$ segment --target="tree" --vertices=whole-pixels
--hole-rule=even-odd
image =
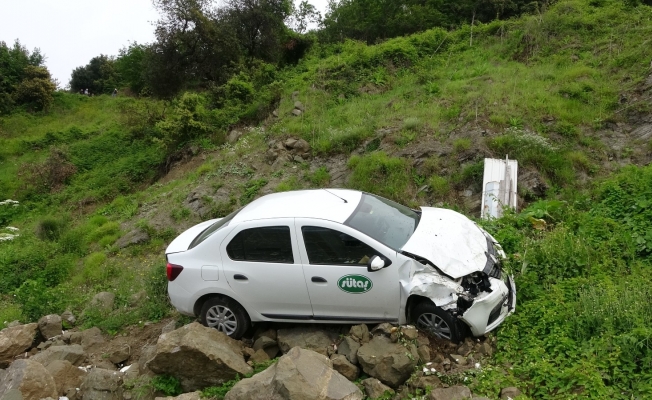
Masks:
[[[294,9],[292,15],[292,26],[295,32],[302,34],[305,33],[307,29],[310,24],[321,24],[322,20],[321,14],[315,7],[315,6],[304,0],[302,0],[298,7],[293,7]]]
[[[43,65],[45,58],[38,48],[30,52],[16,40],[11,48],[4,42],[0,40],[0,114],[10,112],[17,106],[29,103],[29,109],[40,110],[47,107],[51,101],[51,97],[55,87],[50,81],[50,74]],[[42,101],[32,102],[36,96],[27,96],[30,89],[39,93]],[[20,94],[15,93],[20,89]]]
[[[144,78],[143,69],[145,65],[144,63],[146,55],[147,47],[134,42],[128,46],[121,49],[118,56],[115,61],[115,70],[119,79],[119,87],[127,86],[134,94],[141,94],[146,85]]]
[[[265,61],[274,62],[278,61],[280,55],[282,34],[286,30],[285,21],[291,15],[292,5],[291,0],[224,0],[225,6],[222,10],[223,19],[229,23],[246,55],[249,61],[257,58]]]
[[[44,67],[29,65],[25,68],[24,75],[24,79],[19,83],[15,87],[13,98],[16,104],[21,104],[34,111],[47,110],[53,101],[53,94],[56,89],[56,85],[52,81],[49,71]]]
[[[119,78],[115,69],[115,60],[111,57],[105,55],[101,55],[91,59],[89,63],[85,66],[76,68],[72,73],[70,83],[71,91],[76,92],[87,89],[93,94],[110,94],[119,84]]]

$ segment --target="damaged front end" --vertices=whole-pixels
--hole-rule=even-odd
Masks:
[[[493,237],[466,218],[450,210],[424,209],[424,216],[430,215],[431,224],[424,226],[421,237],[404,247],[400,253],[410,258],[402,270],[401,275],[402,294],[407,299],[413,296],[426,297],[436,305],[467,325],[474,336],[480,336],[491,331],[501,324],[505,318],[514,312],[516,303],[516,292],[513,278],[502,271],[502,260],[506,257],[500,246]],[[452,230],[456,230],[459,235],[450,234]],[[450,229],[451,225],[457,229]],[[447,232],[441,228],[448,228]]]

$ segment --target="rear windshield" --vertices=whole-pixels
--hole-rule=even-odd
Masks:
[[[235,211],[223,218],[217,221],[211,225],[199,234],[190,244],[189,249],[194,248],[213,234],[222,228],[228,225],[231,220],[239,213],[241,209]]]
[[[384,198],[370,194],[364,193],[358,206],[354,212],[347,220],[344,224],[361,232],[395,250],[402,248],[412,235],[416,229],[420,219],[420,214],[409,208]]]

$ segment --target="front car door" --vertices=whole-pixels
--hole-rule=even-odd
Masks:
[[[396,253],[382,244],[351,228],[329,221],[297,218],[295,227],[305,278],[308,288],[315,320],[350,321],[397,321],[400,307],[400,289],[396,259]],[[374,255],[381,255],[392,261],[393,265],[374,272],[367,272],[367,260]]]
[[[221,251],[225,276],[232,289],[246,305],[265,317],[275,319],[308,319],[313,316],[296,240],[294,218],[252,221],[241,224],[228,235],[221,245]]]

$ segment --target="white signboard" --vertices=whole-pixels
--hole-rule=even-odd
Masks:
[[[504,207],[516,209],[517,205],[517,182],[518,164],[516,160],[503,159],[489,159],[485,159],[483,185],[481,217],[486,219],[491,218],[498,218],[502,216]]]

